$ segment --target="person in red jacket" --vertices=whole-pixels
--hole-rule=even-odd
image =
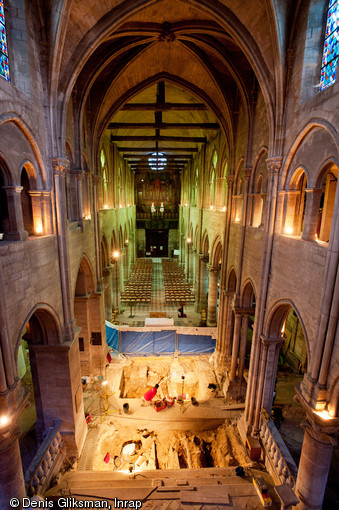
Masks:
[[[157,392],[157,390],[159,386],[157,383],[155,386],[146,392],[142,398],[142,404],[150,404],[150,403],[155,396]]]

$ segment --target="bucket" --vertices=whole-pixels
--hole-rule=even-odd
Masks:
[[[129,405],[130,404],[127,403],[123,404],[123,410],[125,414],[128,414],[129,412]]]

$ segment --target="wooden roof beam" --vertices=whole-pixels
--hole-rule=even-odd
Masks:
[[[219,124],[215,123],[137,123],[111,122],[108,127],[108,129],[159,129],[163,130],[172,129],[190,129],[213,130],[219,130]]]
[[[127,136],[111,135],[111,142],[121,141],[138,142],[158,141],[160,142],[164,141],[168,142],[191,143],[206,143],[207,141],[206,137],[196,137],[174,136],[164,136],[160,135],[156,136]],[[158,151],[162,151],[159,147]]]
[[[195,147],[184,148],[176,147],[163,147],[157,148],[153,147],[149,148],[142,147],[138,148],[134,147],[118,147],[118,151],[124,153],[152,153],[157,151],[162,153],[171,152],[184,153],[182,152],[194,153],[192,152],[196,153],[200,150],[199,149]]]
[[[128,103],[123,106],[121,110],[130,111],[169,111],[173,110],[182,111],[193,111],[202,110],[207,111],[207,106],[202,103],[173,103],[165,102],[163,103],[159,102],[157,103]]]

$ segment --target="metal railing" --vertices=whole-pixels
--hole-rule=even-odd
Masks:
[[[31,497],[36,494],[43,494],[48,488],[53,476],[55,476],[62,466],[64,461],[64,455],[62,450],[65,446],[60,431],[62,421],[58,420],[47,432],[46,436],[29,466],[25,474],[25,484],[27,494]]]

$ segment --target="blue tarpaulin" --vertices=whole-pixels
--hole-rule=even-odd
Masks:
[[[216,340],[210,336],[194,335],[190,335],[178,334],[178,349],[179,353],[205,354],[212,353],[214,352],[216,344]]]
[[[119,352],[119,332],[118,328],[108,321],[105,321],[106,329],[106,338],[108,346],[118,352]]]
[[[121,345],[122,353],[130,355],[134,354],[141,355],[149,355],[170,354],[175,352],[175,333],[174,329],[169,331],[148,331],[144,332],[124,331],[121,332]]]

